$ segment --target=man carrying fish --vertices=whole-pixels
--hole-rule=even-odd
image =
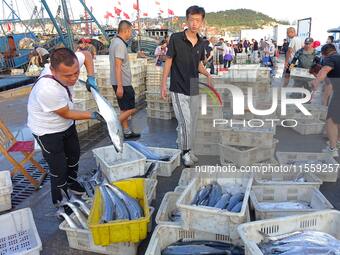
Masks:
[[[163,99],[167,98],[167,78],[171,71],[170,89],[173,106],[178,123],[180,144],[183,154],[182,158],[185,166],[193,166],[198,160],[191,150],[192,148],[199,104],[198,78],[200,73],[204,75],[208,78],[208,84],[211,85],[211,75],[205,68],[203,62],[205,59],[205,50],[203,40],[199,35],[205,16],[205,11],[202,7],[192,6],[187,9],[186,14],[188,29],[182,32],[175,33],[171,36],[168,48],[166,61],[164,66],[161,93]]]
[[[132,78],[128,55],[127,47],[128,47],[127,41],[131,40],[132,32],[132,25],[128,20],[123,20],[119,23],[118,30],[118,35],[112,39],[111,44],[109,49],[110,69],[110,76],[111,84],[116,94],[117,99],[118,103],[121,113],[119,119],[122,125],[125,139],[132,139],[139,138],[141,134],[134,133],[129,127],[128,121],[129,117],[136,113],[135,104],[135,92],[132,86]]]
[[[75,120],[98,119],[96,120],[104,121],[98,112],[76,111],[72,110],[73,106],[72,96],[73,92],[72,86],[77,82],[81,66],[85,64],[87,70],[88,76],[86,84],[88,90],[91,88],[97,89],[96,82],[94,76],[94,69],[92,59],[89,52],[79,52],[75,53],[69,49],[65,48],[59,48],[52,52],[50,58],[50,65],[46,66],[38,80],[34,85],[28,101],[28,125],[41,148],[43,156],[49,166],[51,179],[51,191],[53,204],[58,205],[62,200],[61,189],[67,192],[68,187],[74,194],[80,194],[84,193],[84,189],[77,181],[78,166],[80,154],[80,149],[78,137],[75,125]]]

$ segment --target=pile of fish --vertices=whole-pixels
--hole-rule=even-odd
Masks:
[[[214,241],[207,241],[203,240],[195,241],[183,241],[181,240],[172,244],[162,250],[161,254],[164,255],[244,255],[244,250],[243,248],[226,243]]]
[[[101,172],[100,167],[97,169],[92,171],[85,175],[80,176],[78,177],[78,181],[84,188],[86,193],[89,198],[93,198],[95,189],[95,187],[103,183],[104,181],[104,177]]]
[[[139,142],[133,141],[127,141],[126,143],[128,144],[141,153],[149,160],[164,161],[168,161],[172,158],[171,157],[170,155],[161,155],[151,150],[146,146]]]
[[[130,196],[125,192],[114,185],[106,183],[100,185],[99,188],[102,199],[102,210],[101,223],[107,223],[111,221],[118,220],[135,220],[144,217],[144,213],[138,201]]]
[[[197,193],[191,204],[193,205],[202,206],[212,207],[221,209],[225,209],[231,212],[240,212],[243,204],[244,194],[243,192],[238,192],[233,195],[229,192],[223,193],[222,188],[216,181],[211,184],[207,185],[201,187]]]
[[[62,200],[59,204],[59,208],[57,212],[57,216],[63,218],[68,224],[71,228],[79,229],[88,229],[87,223],[87,219],[90,213],[90,209],[88,204],[84,201],[81,199],[77,197],[69,190],[67,191],[67,195],[62,189],[62,196],[63,196]],[[70,217],[65,211],[65,208],[71,210],[74,215],[74,218]]]
[[[312,209],[310,203],[303,201],[298,201],[294,202],[259,202],[258,204],[258,208],[262,210],[269,210],[267,211],[276,210],[299,210]]]
[[[259,246],[264,255],[280,254],[284,255],[293,254],[308,254],[331,255],[336,255],[340,254],[340,241],[333,237],[333,236],[323,232],[315,231],[300,231],[277,237],[266,237],[265,240],[260,243]]]

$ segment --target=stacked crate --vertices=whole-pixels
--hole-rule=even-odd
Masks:
[[[111,72],[110,68],[109,55],[99,55],[96,59],[94,64],[95,66],[97,82],[99,88],[99,92],[116,108],[118,108],[118,104],[117,99],[110,80],[110,72]],[[146,63],[146,59],[140,59],[134,58],[129,56],[130,65],[132,77],[132,85],[135,91],[135,100],[137,108],[140,106],[142,106],[145,101],[145,83],[146,71],[145,67]]]
[[[169,120],[175,117],[173,107],[172,105],[169,90],[167,94],[167,99],[165,100],[161,98],[161,86],[163,70],[162,67],[159,67],[154,64],[148,64],[147,67],[146,90],[147,89],[146,95],[147,103],[147,111],[148,117],[153,118],[160,119]],[[168,84],[169,86],[169,81]]]

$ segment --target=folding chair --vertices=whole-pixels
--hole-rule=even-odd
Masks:
[[[35,152],[34,149],[34,141],[17,141],[13,134],[11,132],[6,126],[3,121],[0,120],[0,151],[10,163],[14,166],[13,171],[11,171],[11,176],[13,176],[19,171],[25,176],[36,189],[39,189],[41,184],[46,177],[47,173],[44,169],[33,157]],[[39,180],[34,179],[27,171],[24,166],[29,160],[42,174]],[[20,153],[24,155],[24,159],[19,162],[12,157],[10,153]]]

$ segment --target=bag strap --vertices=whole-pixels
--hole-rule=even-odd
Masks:
[[[58,84],[65,88],[69,97],[70,101],[73,102],[72,97],[72,95],[68,87],[66,86],[65,86],[52,75],[46,74],[48,75],[44,75],[38,78],[38,80],[34,83],[32,87],[34,87],[39,80],[43,78],[47,78],[55,80]]]

